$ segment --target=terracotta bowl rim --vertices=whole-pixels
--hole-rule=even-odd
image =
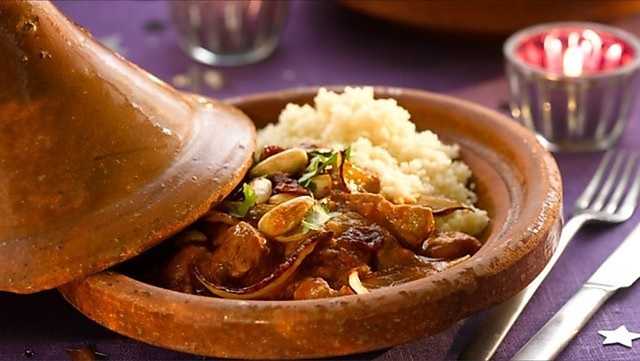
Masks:
[[[109,271],[103,274],[118,276],[118,282],[130,282],[130,286],[156,293],[165,293],[189,300],[191,304],[234,306],[252,306],[252,308],[295,307],[313,307],[348,303],[371,302],[385,298],[391,303],[396,298],[403,298],[404,292],[426,290],[435,283],[442,282],[452,278],[464,282],[474,282],[463,275],[464,270],[471,267],[477,270],[488,269],[481,263],[492,262],[491,256],[478,259],[474,256],[465,262],[466,267],[453,267],[428,277],[375,291],[368,294],[306,300],[245,300],[225,299],[181,293],[146,283],[116,272]],[[376,97],[391,98],[395,95],[406,94],[453,106],[466,108],[474,112],[484,113],[517,136],[521,137],[531,145],[531,160],[540,162],[547,174],[540,174],[546,177],[552,187],[562,190],[560,174],[554,159],[551,155],[537,140],[534,134],[516,122],[497,112],[483,106],[464,100],[446,95],[437,94],[422,90],[396,87],[374,86]],[[528,219],[532,223],[526,228],[532,230],[519,239],[509,239],[508,242],[521,242],[529,237],[537,237],[535,244],[550,233],[552,228],[561,220],[562,197],[550,191],[540,203],[539,211],[535,219]],[[223,102],[234,106],[241,103],[278,98],[289,99],[298,96],[315,94],[320,87],[339,91],[345,86],[321,86],[297,87],[281,90],[264,92],[224,99]],[[489,276],[502,272],[521,259],[528,252],[524,252],[509,263],[491,273],[476,273],[476,277]],[[91,280],[93,276],[89,276],[86,281]],[[504,233],[499,237],[506,237]],[[360,85],[349,85],[355,87]]]

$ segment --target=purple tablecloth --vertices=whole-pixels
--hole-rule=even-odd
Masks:
[[[203,86],[202,91],[219,98],[302,85],[338,84],[359,84],[388,85],[426,89],[469,99],[493,108],[499,107],[507,95],[502,69],[501,41],[439,37],[432,34],[414,32],[353,14],[330,1],[302,1],[292,3],[289,21],[280,46],[272,57],[259,64],[237,68],[221,69],[226,85],[217,91]],[[78,313],[54,291],[26,296],[0,294],[0,360],[26,359],[25,349],[33,352],[32,359],[66,359],[64,348],[92,344],[115,360],[183,360],[200,358],[150,346],[122,337],[99,326]],[[57,3],[66,14],[101,38],[108,37],[111,43],[119,41],[129,59],[169,82],[175,75],[202,70],[185,57],[177,47],[165,3],[117,1],[105,2],[68,2]],[[507,360],[567,300],[640,220],[640,211],[633,220],[619,226],[584,230],[575,239],[539,291],[497,354],[496,360]],[[613,329],[624,323],[631,330],[640,332],[640,286],[618,292],[595,316],[573,341],[559,359],[564,360],[640,360],[640,341],[636,341],[634,350],[620,346],[604,346],[596,330]],[[383,351],[349,357],[350,360],[439,360],[456,358],[458,346],[468,340],[470,328],[461,323],[434,337],[426,337],[409,344]],[[601,154],[569,155],[557,155],[564,180],[566,214],[571,212],[574,201],[591,176]],[[634,116],[620,147],[635,149],[640,148],[640,126]],[[630,19],[623,26],[640,34],[640,19]],[[482,331],[481,315],[471,320]]]

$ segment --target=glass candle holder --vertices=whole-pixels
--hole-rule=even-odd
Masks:
[[[551,151],[590,151],[607,149],[613,146],[621,136],[627,123],[632,102],[637,92],[637,81],[640,64],[640,43],[634,35],[614,27],[585,22],[562,22],[545,24],[527,28],[516,33],[507,40],[503,49],[506,60],[506,71],[510,92],[510,106],[512,116],[528,128],[536,132],[540,141]]]
[[[242,65],[257,62],[269,56],[275,49],[279,41],[279,37],[285,23],[289,5],[287,1],[279,0],[183,0],[169,2],[173,19],[178,35],[179,46],[193,59],[208,65],[231,66]]]

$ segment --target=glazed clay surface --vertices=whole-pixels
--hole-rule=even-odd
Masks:
[[[2,0],[0,6],[0,215],[0,290],[22,293],[30,293],[58,286],[75,278],[97,272],[130,258],[151,247],[194,221],[214,203],[226,196],[241,179],[250,163],[255,144],[255,129],[247,117],[239,111],[219,102],[181,93],[100,45],[89,34],[70,22],[50,2]]]
[[[526,286],[542,269],[554,250],[560,230],[562,194],[560,176],[555,162],[529,131],[502,115],[471,103],[422,91],[381,87],[376,89],[376,97],[393,97],[410,112],[419,129],[432,129],[446,141],[460,143],[463,160],[472,168],[481,207],[490,211],[491,223],[484,236],[485,245],[468,261],[430,277],[363,295],[304,301],[237,301],[183,294],[155,287],[114,272],[100,273],[64,286],[60,290],[73,305],[90,318],[115,331],[150,344],[196,354],[222,357],[259,359],[327,357],[369,351],[403,343],[423,335],[436,333],[474,312],[505,300]],[[287,102],[309,103],[318,89],[308,88],[269,93],[233,99],[228,102],[243,110],[259,127],[275,120]]]
[[[397,0],[393,1],[381,0],[341,0],[342,4],[356,11],[373,17],[411,26],[450,32],[463,33],[473,36],[484,35],[508,35],[525,27],[547,22],[572,20],[607,22],[625,17],[640,12],[640,0],[613,1],[594,1],[566,0],[553,3],[551,10],[550,2],[530,0],[512,0],[508,2],[508,11],[505,11],[505,0],[480,0],[456,2],[446,1]]]

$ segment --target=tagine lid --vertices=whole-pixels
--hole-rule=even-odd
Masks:
[[[56,287],[77,278],[98,272],[137,255],[187,226],[233,190],[251,164],[255,143],[255,126],[242,112],[220,102],[179,92],[99,44],[85,31],[70,22],[49,1],[0,1],[0,114],[0,262],[0,291],[31,293]]]

